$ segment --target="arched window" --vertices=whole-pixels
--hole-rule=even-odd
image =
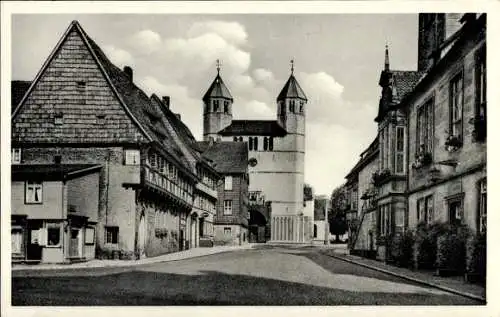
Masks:
[[[258,150],[258,137],[254,137],[254,150]]]
[[[318,225],[314,224],[314,228],[313,237],[316,238],[317,238],[317,226]]]
[[[253,151],[253,138],[251,137],[250,136],[248,144],[250,152],[252,149]]]
[[[266,137],[264,137],[263,143],[263,147],[264,151],[267,151],[268,149],[268,138]]]
[[[269,142],[268,147],[269,151],[273,151],[273,137],[269,137]]]
[[[236,142],[238,141],[238,137],[235,136],[233,139],[235,143]]]
[[[239,137],[239,141],[242,142],[243,142],[243,138],[241,137]]]

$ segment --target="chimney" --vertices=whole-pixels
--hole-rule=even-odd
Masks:
[[[175,115],[180,122],[181,120],[181,115],[178,113],[175,114]]]
[[[165,107],[168,109],[170,108],[170,96],[163,96],[162,99],[162,101]]]
[[[133,81],[133,71],[131,67],[129,66],[124,66],[123,70],[125,74],[129,77],[130,81]]]

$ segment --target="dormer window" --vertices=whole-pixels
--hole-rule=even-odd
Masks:
[[[86,88],[86,82],[84,81],[77,81],[77,91],[80,92],[85,92]]]
[[[62,125],[63,123],[63,114],[61,113],[57,113],[54,117],[54,124],[57,125]]]
[[[98,115],[96,116],[97,120],[96,118],[96,122],[98,125],[102,125],[105,124],[105,115]]]

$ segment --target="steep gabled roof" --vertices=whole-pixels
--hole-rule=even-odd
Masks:
[[[203,101],[205,101],[205,102],[210,98],[225,98],[230,100],[233,101],[233,98],[229,90],[223,81],[219,73],[218,73],[216,77],[203,97]]]
[[[11,83],[11,112],[13,112],[16,107],[23,98],[26,93],[28,90],[32,82],[28,81],[14,80]]]
[[[281,137],[287,134],[286,130],[275,120],[233,120],[231,124],[217,133],[223,136],[238,136],[249,135],[270,136]]]
[[[248,149],[246,143],[240,142],[216,142],[212,143],[204,141],[199,143],[201,148],[205,149],[202,155],[214,163],[214,167],[216,171],[222,174],[246,173],[248,164]]]
[[[299,98],[304,100],[308,100],[304,92],[293,74],[292,73],[282,89],[277,98],[278,101],[287,98]]]

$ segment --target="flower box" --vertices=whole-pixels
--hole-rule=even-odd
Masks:
[[[457,150],[462,147],[463,143],[461,137],[453,135],[449,135],[446,140],[445,143],[446,150],[449,152],[453,152]]]

